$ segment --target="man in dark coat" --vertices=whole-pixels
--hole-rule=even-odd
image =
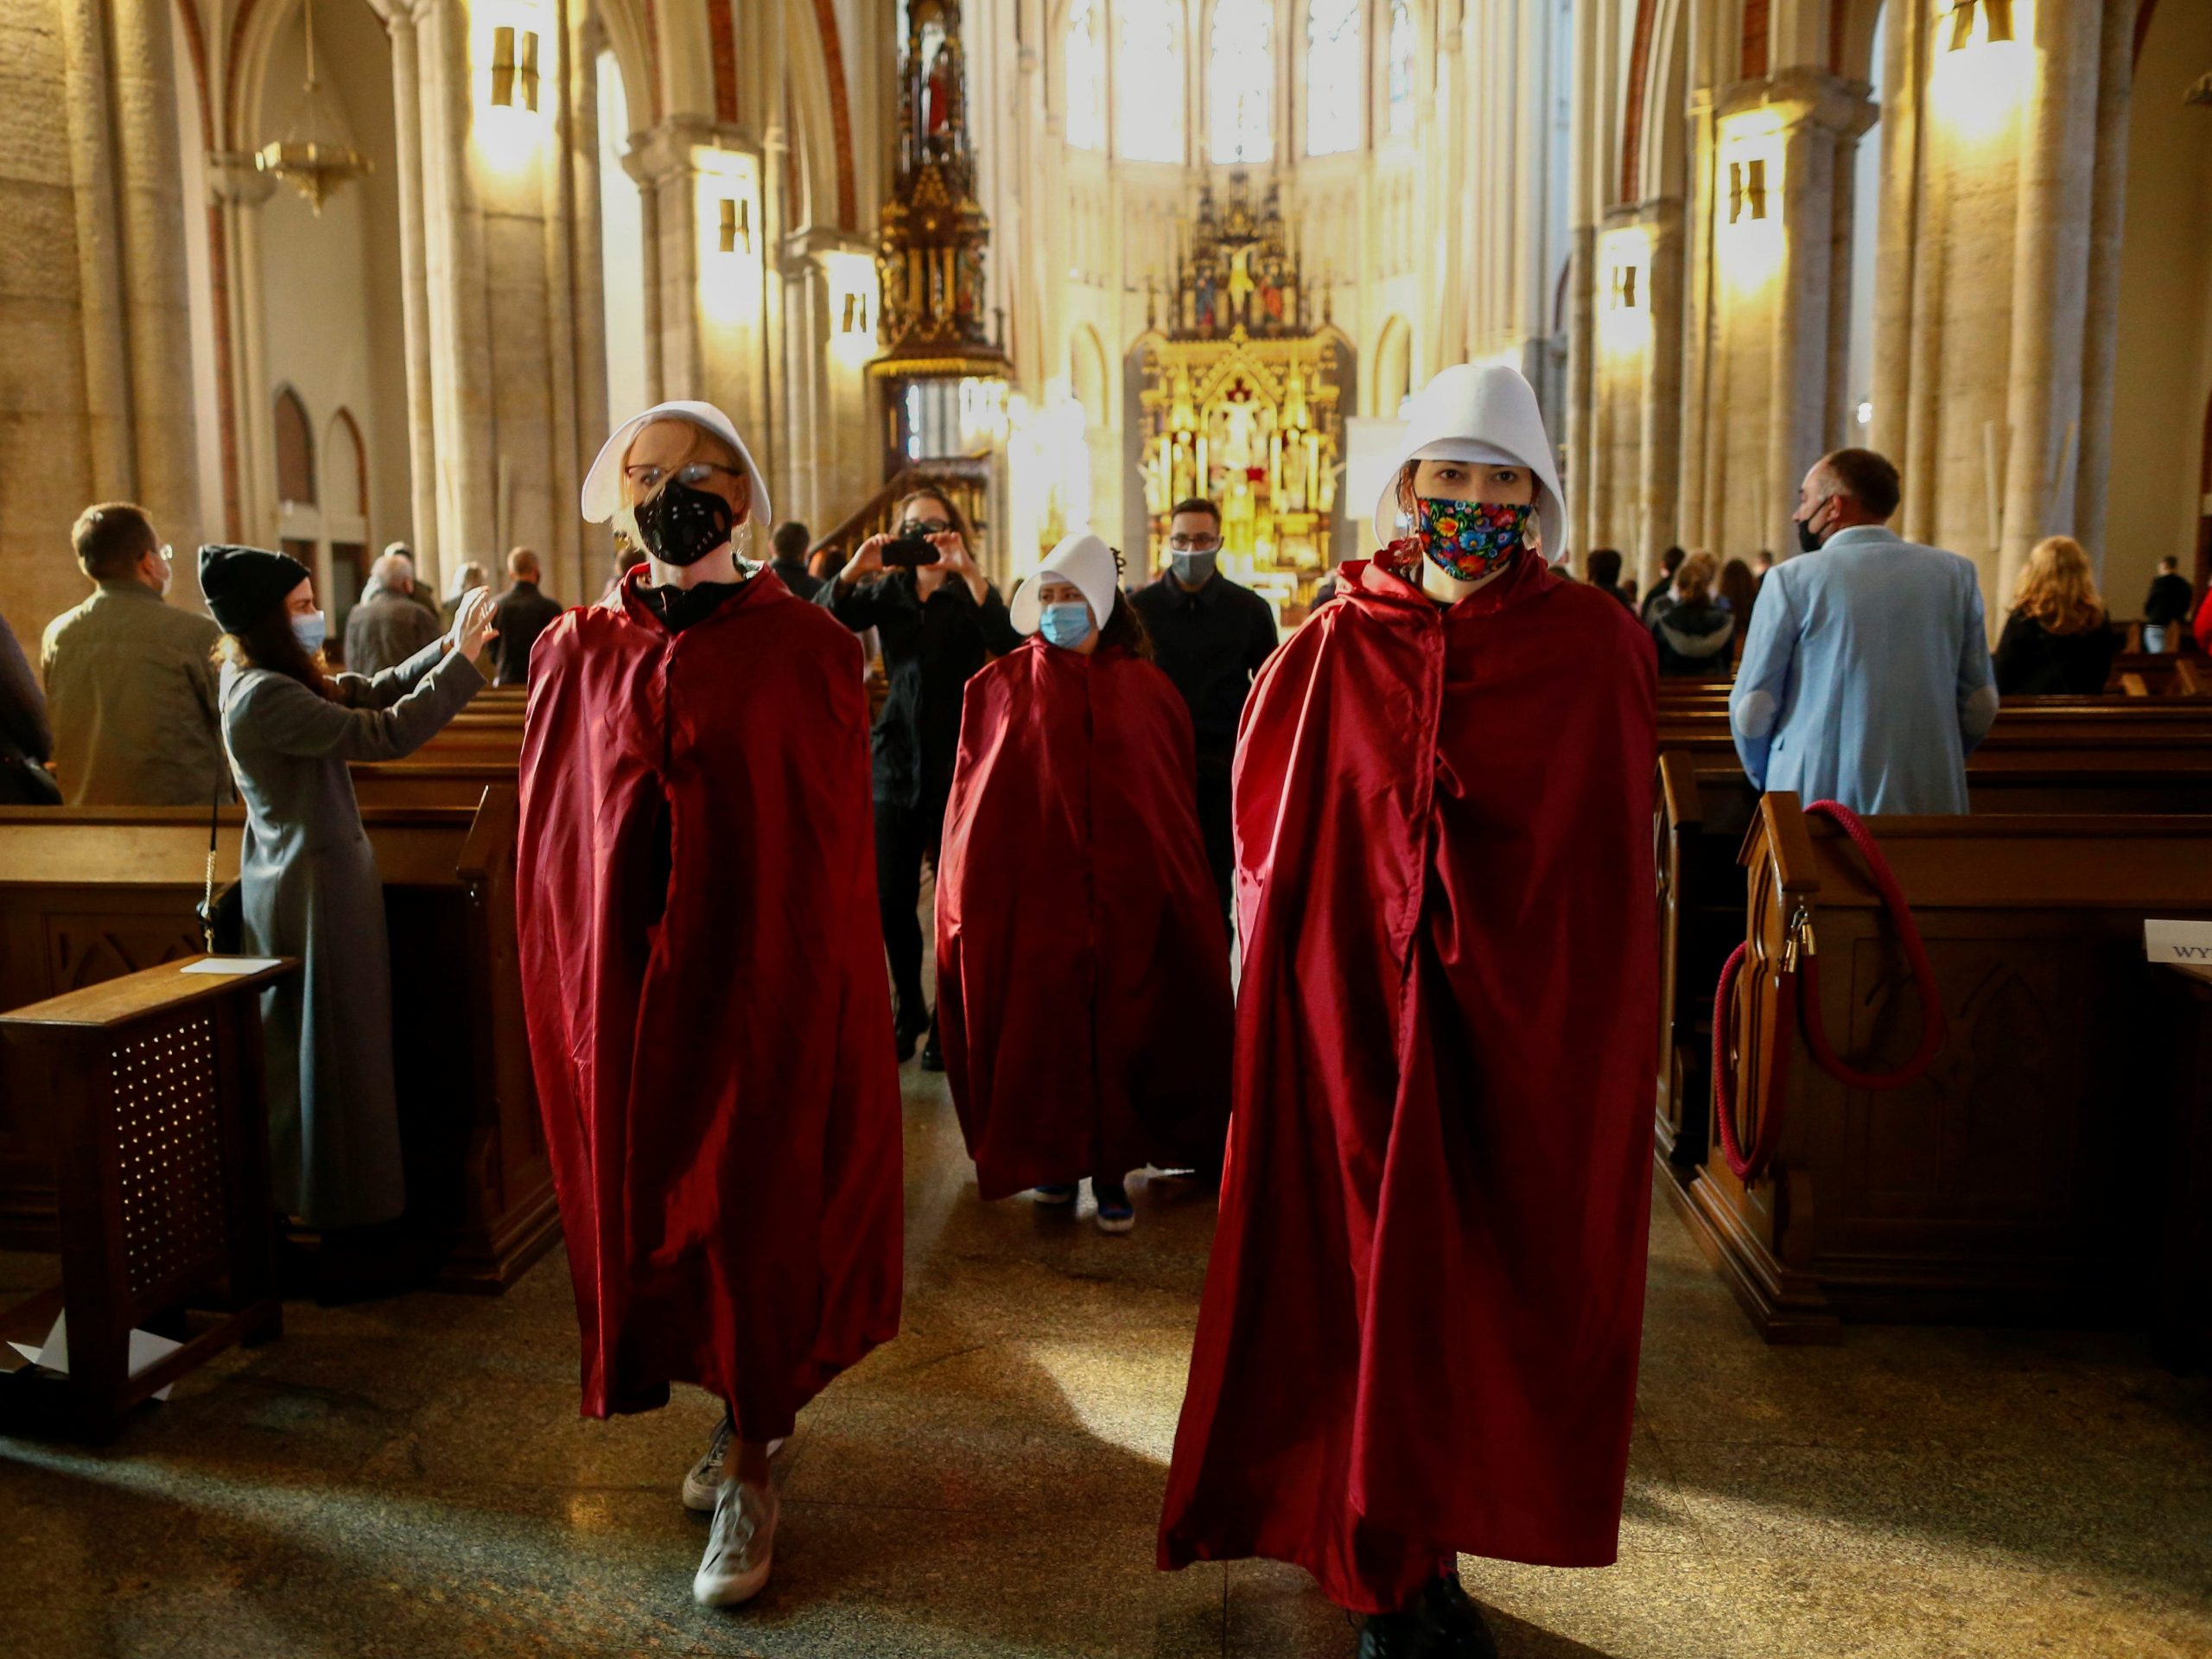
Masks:
[[[772,542],[773,555],[768,566],[796,597],[808,601],[817,599],[826,581],[810,573],[806,559],[811,535],[805,524],[789,520],[775,529]]]
[[[404,552],[387,551],[376,561],[360,600],[346,619],[344,639],[345,664],[348,671],[369,677],[407,662],[444,633],[436,612],[416,600],[412,560]]]
[[[817,600],[855,632],[876,629],[890,687],[871,734],[880,919],[897,998],[896,1046],[902,1062],[932,1024],[921,979],[923,938],[918,912],[921,863],[936,864],[954,771],[966,682],[992,655],[1003,655],[1025,643],[1009,620],[1007,607],[974,561],[970,534],[962,514],[934,492],[911,494],[897,509],[898,537],[882,534],[867,538]],[[882,555],[894,539],[926,539],[937,556],[933,564],[887,567]],[[925,1069],[938,1069],[941,1058],[934,1041],[923,1057]]]
[[[1233,855],[1230,813],[1230,776],[1238,726],[1254,677],[1277,646],[1278,632],[1272,607],[1263,597],[1223,575],[1217,567],[1222,539],[1219,510],[1211,500],[1193,497],[1176,505],[1169,526],[1170,572],[1135,594],[1132,601],[1152,639],[1157,665],[1175,685],[1191,711],[1196,741],[1198,812],[1209,862],[1226,916],[1231,904]]]
[[[528,681],[531,652],[538,635],[565,607],[540,590],[541,568],[537,556],[531,549],[519,547],[511,550],[506,562],[512,586],[498,601],[494,652],[497,669],[495,685],[524,685]]]

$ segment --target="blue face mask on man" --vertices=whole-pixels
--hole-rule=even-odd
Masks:
[[[319,652],[326,642],[327,631],[326,615],[320,610],[305,614],[295,614],[290,618],[291,626],[302,648],[311,656]]]
[[[1039,631],[1050,645],[1066,649],[1077,648],[1091,632],[1093,626],[1087,605],[1081,601],[1065,601],[1043,606],[1039,613]]]

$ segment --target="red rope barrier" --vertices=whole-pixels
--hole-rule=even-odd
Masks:
[[[1905,1087],[1923,1076],[1944,1046],[1947,1026],[1933,968],[1903,890],[1873,838],[1856,814],[1835,801],[1823,800],[1805,806],[1806,814],[1827,817],[1844,831],[1866,859],[1871,878],[1896,925],[1910,967],[1922,1013],[1923,1033],[1917,1051],[1900,1069],[1888,1073],[1863,1072],[1847,1065],[1834,1051],[1821,1016],[1816,952],[1808,944],[1800,972],[1791,950],[1777,976],[1777,1009],[1795,1008],[1799,1027],[1816,1062],[1827,1074],[1852,1088],[1883,1091]],[[1764,1174],[1777,1142],[1784,1103],[1780,1084],[1785,1071],[1779,1058],[1769,1056],[1772,1076],[1754,1142],[1747,1154],[1741,1146],[1735,1116],[1731,1056],[1734,1045],[1734,989],[1749,947],[1746,942],[1732,953],[1716,987],[1713,1084],[1716,1122],[1725,1157],[1732,1173],[1747,1183]]]

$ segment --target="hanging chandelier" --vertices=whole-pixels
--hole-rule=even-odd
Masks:
[[[350,145],[343,123],[321,89],[316,79],[312,0],[302,0],[305,30],[305,78],[302,101],[283,137],[264,145],[255,156],[256,168],[289,183],[306,199],[318,217],[325,198],[346,183],[372,170],[372,161]]]

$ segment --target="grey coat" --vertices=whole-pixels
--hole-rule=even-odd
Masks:
[[[393,1219],[405,1205],[391,1033],[389,954],[380,872],[362,825],[346,762],[399,759],[417,749],[462,709],[485,682],[477,667],[439,641],[372,679],[345,673],[335,679],[347,702],[330,702],[293,678],[265,670],[225,671],[222,728],[248,814],[241,860],[245,947],[250,954],[300,957],[305,970],[264,992],[263,1003],[274,1195],[278,1208],[317,1227],[362,1225]]]
[[[346,620],[343,645],[346,665],[350,671],[370,677],[406,663],[418,652],[440,638],[443,631],[436,610],[410,595],[399,594],[372,580]]]

